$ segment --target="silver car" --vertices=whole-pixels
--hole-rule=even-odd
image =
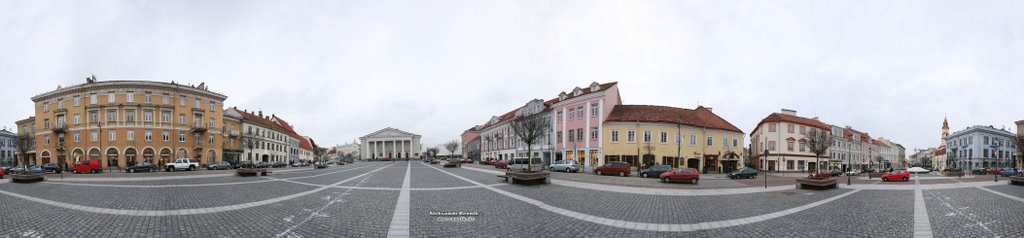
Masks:
[[[560,160],[553,163],[549,166],[549,170],[552,171],[559,171],[575,173],[580,171],[580,169],[576,161],[572,160]]]

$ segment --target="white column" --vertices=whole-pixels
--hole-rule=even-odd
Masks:
[[[592,104],[589,102],[584,102],[585,105],[584,110],[584,118],[585,122],[584,139],[585,146],[584,147],[586,151],[583,157],[585,160],[580,162],[593,166],[590,162],[590,134],[591,128],[590,124],[591,120],[591,115],[589,115],[591,111]]]

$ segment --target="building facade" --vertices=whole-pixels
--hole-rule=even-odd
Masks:
[[[949,135],[947,143],[947,160],[952,160],[951,162],[958,168],[968,169],[979,168],[991,168],[1012,165],[1012,158],[1016,158],[1017,146],[1015,142],[1016,136],[1013,132],[1008,131],[1004,129],[998,129],[992,126],[987,126],[975,125],[953,133]]]
[[[555,119],[552,133],[555,137],[555,147],[556,155],[555,160],[575,160],[585,169],[603,165],[602,136],[603,126],[605,120],[615,106],[622,104],[618,87],[616,82],[601,84],[595,82],[584,88],[577,87],[568,93],[564,92],[560,93],[557,99],[551,106]]]
[[[18,153],[17,146],[17,136],[15,133],[11,132],[5,128],[0,131],[0,165],[5,166],[13,166],[17,164],[17,157]]]
[[[28,118],[17,121],[16,125],[18,128],[17,133],[19,136],[25,134],[29,135],[25,144],[27,144],[26,150],[23,154],[21,150],[16,150],[18,160],[17,161],[18,165],[36,165],[36,142],[35,137],[36,133],[35,117],[33,116]],[[20,138],[16,143],[20,146],[23,142]]]
[[[175,158],[193,158],[204,164],[220,161],[222,152],[222,137],[220,128],[223,124],[223,103],[225,95],[211,91],[203,83],[197,86],[147,81],[99,81],[89,78],[86,83],[57,89],[32,97],[35,107],[35,124],[40,127],[34,134],[37,147],[36,164],[53,162],[68,165],[84,159],[100,160],[104,168],[113,167],[121,168],[144,161],[156,164],[170,161]]]
[[[242,122],[243,116],[230,108],[224,110],[224,125],[222,128],[222,132],[225,136],[223,143],[223,157],[225,161],[235,164],[243,160],[243,143],[241,131],[242,129]]]
[[[261,111],[253,112],[245,110],[240,110],[236,108],[230,108],[231,113],[236,113],[242,116],[241,124],[242,128],[241,136],[242,140],[243,159],[256,163],[261,162],[266,162],[270,163],[279,162],[287,162],[288,156],[288,141],[290,137],[287,130],[280,125],[271,120],[273,115],[269,116],[264,115]]]
[[[644,168],[657,164],[663,164],[675,167],[684,167],[695,168],[703,172],[730,172],[745,166],[743,160],[745,152],[742,146],[745,134],[732,124],[713,113],[710,108],[700,107],[693,110],[662,106],[634,105],[616,105],[606,119],[601,131],[604,157],[597,164],[602,164],[612,161],[623,161]]]
[[[819,158],[809,150],[806,137],[807,133],[813,131],[823,131],[823,133],[831,133],[832,126],[823,123],[816,118],[798,117],[795,110],[783,109],[780,113],[773,113],[760,121],[751,134],[752,153],[755,153],[751,162],[755,167],[775,171],[810,171],[819,166],[815,161],[822,161],[821,168],[827,168],[826,164],[830,159],[830,153],[826,153]],[[764,150],[768,150],[768,156],[764,157]]]
[[[476,161],[480,161],[480,155],[479,157],[480,150],[479,146],[480,136],[480,126],[476,125],[466,130],[460,135],[461,141],[462,154],[465,158],[470,159]],[[476,144],[472,144],[475,140]]]
[[[1024,168],[1024,120],[1020,120],[1015,122],[1017,129],[1016,148],[1017,146],[1016,156],[1017,154],[1017,168]]]
[[[514,118],[516,109],[500,116],[493,116],[488,122],[483,125],[480,133],[482,145],[481,145],[482,157],[486,160],[508,160],[515,156],[516,151],[515,146],[518,140],[514,140],[514,134],[511,128],[510,121]]]
[[[420,152],[422,148],[420,142],[422,136],[419,135],[388,127],[359,138],[361,147],[360,154],[364,160],[378,160],[382,158],[399,159],[412,159],[420,157]]]

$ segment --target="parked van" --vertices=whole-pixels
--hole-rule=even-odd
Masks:
[[[527,170],[531,162],[526,158],[515,158],[510,160],[508,166],[508,170],[512,171],[513,170]],[[532,158],[533,170],[541,170],[546,167],[542,160],[539,158]]]
[[[73,165],[70,169],[75,173],[98,173],[102,172],[102,168],[99,160],[82,160]]]

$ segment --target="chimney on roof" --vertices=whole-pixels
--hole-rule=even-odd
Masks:
[[[787,109],[781,109],[781,113],[785,115],[787,115],[796,116],[796,112],[795,110]]]
[[[818,120],[819,120],[819,117],[816,116],[811,119]]]
[[[263,117],[263,116],[261,109],[258,113],[259,117]]]

